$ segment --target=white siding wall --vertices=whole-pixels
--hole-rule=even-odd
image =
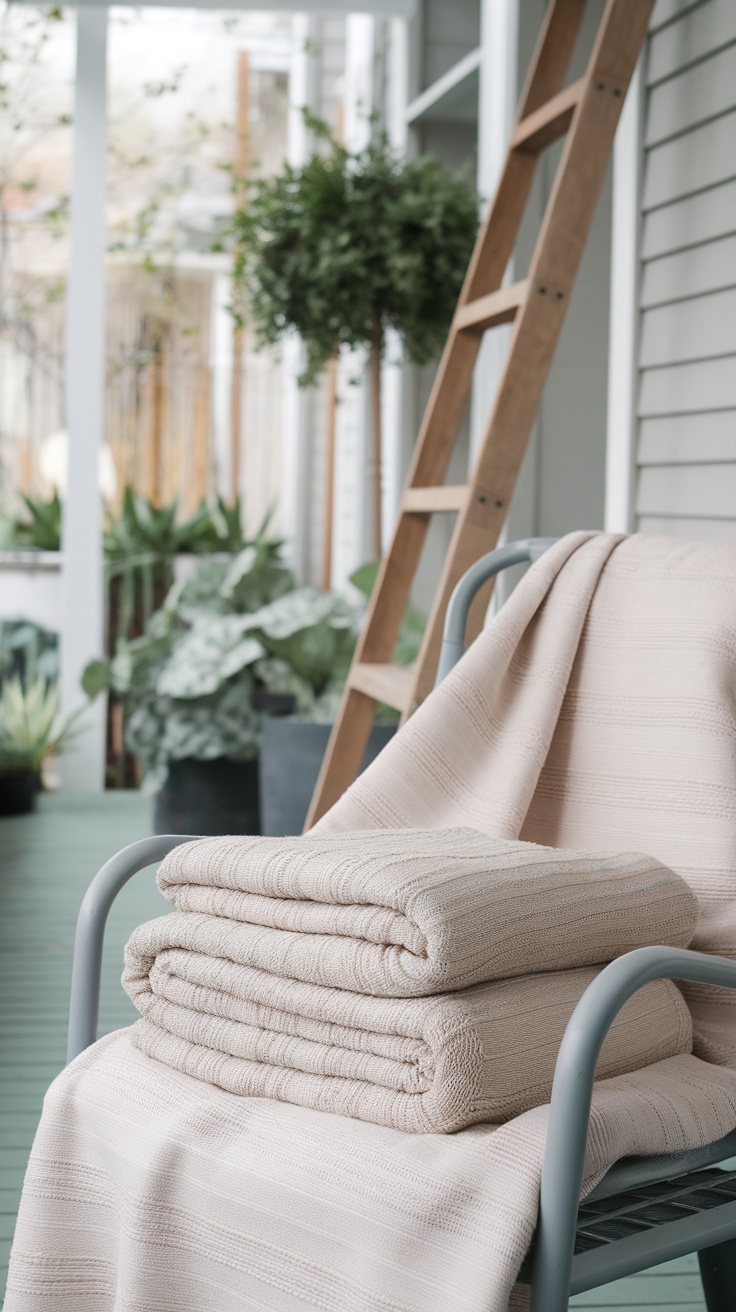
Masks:
[[[645,67],[641,239],[636,527],[641,531],[726,540],[736,538],[736,0],[701,0],[696,4],[661,0],[655,12]]]

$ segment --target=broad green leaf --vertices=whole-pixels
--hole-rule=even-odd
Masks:
[[[254,638],[244,635],[243,618],[236,616],[215,616],[208,622],[200,622],[180,637],[158,679],[156,687],[159,695],[177,698],[197,698],[215,693],[224,682],[246,666],[259,659],[264,653],[263,645]]]
[[[89,662],[83,672],[81,680],[82,689],[90,700],[94,699],[101,693],[110,689],[110,661],[98,659]]]

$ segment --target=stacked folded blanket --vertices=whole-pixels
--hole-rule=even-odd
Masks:
[[[140,927],[128,943],[123,983],[143,1017],[132,1034],[140,1049],[168,1065],[237,1094],[265,1096],[414,1132],[450,1132],[478,1122],[502,1122],[548,1100],[559,1044],[572,1011],[601,964],[650,942],[686,946],[695,928],[698,905],[687,883],[651,857],[565,851],[488,837],[469,828],[313,834],[300,839],[218,838],[199,840],[174,849],[159,870],[159,887],[177,911]],[[636,993],[619,1015],[603,1048],[598,1076],[608,1078],[692,1050],[691,1016],[675,984],[657,980]]]

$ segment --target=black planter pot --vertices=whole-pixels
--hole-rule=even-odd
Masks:
[[[301,721],[287,716],[281,717],[263,715],[261,722],[260,776],[261,810],[261,833],[270,836],[292,835],[301,833],[331,730],[331,725]],[[378,725],[373,728],[361,769],[365,769],[395,733],[395,726]]]
[[[0,772],[0,816],[9,816],[30,813],[35,809],[36,800],[40,787],[40,773],[34,769]]]
[[[155,833],[183,833],[196,835],[259,834],[259,774],[257,761],[237,762],[222,758],[203,760],[188,758],[170,763],[167,780],[155,799],[154,828]]]

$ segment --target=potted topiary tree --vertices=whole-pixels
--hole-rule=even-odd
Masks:
[[[288,331],[297,330],[306,346],[306,366],[301,382],[310,385],[340,347],[368,349],[371,393],[374,552],[380,556],[381,367],[386,331],[390,328],[399,333],[406,358],[417,365],[432,361],[444,341],[474,241],[479,216],[474,189],[431,155],[406,160],[390,147],[386,134],[377,134],[366,148],[353,154],[333,139],[326,124],[307,115],[309,125],[326,148],[298,169],[288,164],[278,176],[250,182],[246,199],[234,216],[235,260],[234,314],[242,323],[246,306],[261,343],[275,343]]]

